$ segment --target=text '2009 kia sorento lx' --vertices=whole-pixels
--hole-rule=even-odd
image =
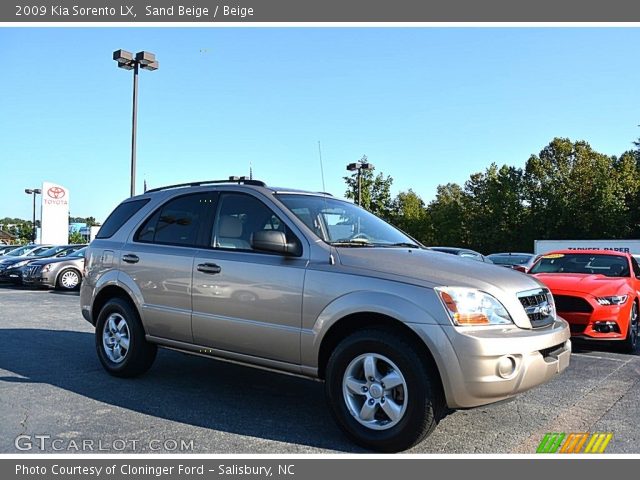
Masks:
[[[411,238],[360,207],[324,194],[273,188],[254,180],[203,182],[162,188],[125,200],[111,214],[86,252],[86,277],[81,288],[82,315],[96,327],[96,350],[103,367],[112,375],[129,377],[141,374],[152,366],[158,345],[325,380],[327,402],[339,426],[355,443],[379,451],[400,451],[417,444],[431,432],[444,408],[469,408],[503,400],[549,380],[568,366],[571,349],[568,324],[556,316],[553,298],[546,287],[533,278],[511,270],[427,250]]]

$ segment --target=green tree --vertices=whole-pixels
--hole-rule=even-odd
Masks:
[[[407,191],[398,193],[392,203],[391,222],[399,228],[423,243],[428,244],[432,243],[433,237],[432,225],[424,202],[411,188]]]
[[[374,175],[374,168],[367,170],[362,170],[361,179],[361,189],[362,207],[379,216],[386,219],[390,219],[392,210],[392,199],[390,191],[393,180],[390,176],[385,176],[381,173]],[[344,197],[355,201],[358,197],[358,180],[357,171],[352,174],[343,178],[347,185],[347,190]],[[367,162],[366,155],[362,157],[361,162]]]
[[[77,231],[72,231],[69,235],[68,239],[68,243],[71,244],[82,244],[86,242],[85,238]]]
[[[508,250],[527,250],[531,248],[527,239],[523,238],[522,229],[525,225],[528,212],[523,199],[523,173],[521,169],[504,165],[498,169],[497,164],[491,164],[484,173],[473,174],[465,184],[464,191],[464,198],[466,215],[464,221],[469,236],[467,241],[470,247],[483,252],[492,252]]]
[[[596,152],[584,141],[573,142],[565,138],[556,138],[537,155],[530,156],[525,168],[525,197],[530,205],[528,234],[534,238],[586,238],[624,238],[629,236],[633,229],[630,222],[629,201],[637,193],[637,172],[629,155],[619,159]]]
[[[460,185],[453,183],[448,183],[447,185],[438,185],[435,199],[429,204],[428,211],[433,227],[433,245],[462,246],[467,246],[467,236],[465,221],[466,212],[465,201],[465,195]]]

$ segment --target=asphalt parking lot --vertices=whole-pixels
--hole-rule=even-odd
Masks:
[[[95,355],[92,327],[80,315],[77,293],[64,293],[0,286],[0,453],[59,451],[173,453],[285,453],[362,452],[342,435],[327,411],[321,383],[160,349],[156,363],[147,375],[133,380],[115,379],[104,372]],[[415,453],[533,453],[546,432],[614,432],[606,453],[640,453],[640,355],[625,355],[610,349],[577,349],[566,372],[551,382],[518,397],[512,402],[466,411],[453,411],[443,418],[434,434],[410,452]],[[18,443],[23,450],[16,449],[16,438],[23,435]]]

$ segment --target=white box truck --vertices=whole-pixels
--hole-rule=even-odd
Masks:
[[[620,240],[603,240],[534,240],[534,254],[539,255],[552,251],[570,249],[568,250],[587,251],[610,250],[640,255],[640,239]]]

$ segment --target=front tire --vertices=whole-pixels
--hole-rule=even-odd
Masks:
[[[113,298],[106,302],[99,313],[96,325],[95,343],[98,356],[101,363],[107,372],[117,377],[133,377],[145,373],[152,365],[155,359],[157,351],[157,346],[146,341],[143,326],[137,313],[129,302],[121,298]]]
[[[637,301],[634,300],[631,310],[627,332],[626,338],[623,344],[623,350],[627,353],[634,353],[638,346],[639,323],[638,312],[638,308]]]
[[[62,271],[58,276],[56,283],[56,287],[57,289],[70,291],[79,288],[81,281],[81,274],[76,270],[72,268],[69,268]]]
[[[395,452],[409,449],[420,442],[433,431],[439,418],[441,402],[438,386],[437,374],[418,349],[405,337],[389,330],[381,329],[369,329],[350,335],[336,347],[327,364],[325,390],[328,403],[335,420],[349,438],[365,448],[383,452]]]

